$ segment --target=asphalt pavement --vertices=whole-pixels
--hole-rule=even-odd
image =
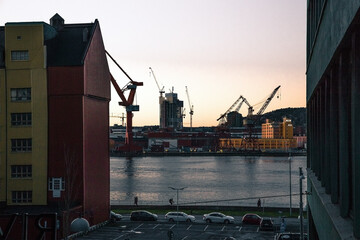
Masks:
[[[242,216],[235,216],[235,224],[217,224],[213,223],[209,224],[202,220],[202,215],[195,215],[197,221],[190,223],[183,222],[175,223],[169,223],[164,217],[164,215],[159,215],[158,221],[150,222],[138,222],[130,221],[130,215],[123,215],[123,219],[115,223],[111,223],[94,231],[90,232],[85,235],[75,238],[83,240],[89,239],[130,240],[153,240],[162,239],[166,240],[170,239],[175,240],[223,240],[229,237],[239,240],[260,239],[258,240],[273,239],[275,235],[279,230],[280,218],[273,218],[277,230],[273,231],[260,231],[259,227],[255,225],[243,225],[241,222]],[[286,231],[293,232],[299,232],[299,220],[295,218],[286,218]]]

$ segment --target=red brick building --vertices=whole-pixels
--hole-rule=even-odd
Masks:
[[[28,89],[29,96],[24,103],[11,103],[9,94],[10,88],[2,93],[1,103],[9,106],[0,122],[0,130],[3,124],[10,133],[0,141],[0,153],[4,160],[0,166],[1,172],[7,174],[4,181],[0,180],[1,189],[0,206],[0,213],[22,213],[40,214],[44,212],[56,212],[59,217],[61,229],[58,236],[62,237],[62,230],[68,228],[70,222],[81,214],[92,226],[108,220],[110,211],[109,130],[110,74],[98,19],[92,23],[78,24],[65,24],[64,20],[57,14],[50,19],[50,25],[43,22],[21,23],[12,23],[0,28],[0,56],[6,56],[0,59],[0,86],[16,82],[18,89]],[[16,141],[11,137],[27,133],[26,139],[30,139],[25,153],[13,153],[17,148],[8,144]],[[30,116],[30,123],[25,126],[13,126],[8,122],[12,112],[20,113],[26,111],[26,116]],[[26,165],[27,174],[24,179],[23,174],[14,175],[12,171]],[[0,227],[5,230],[8,223],[0,219]],[[24,229],[18,224],[14,224],[13,233],[18,229]],[[20,62],[12,57],[24,57]],[[6,72],[10,72],[12,78],[7,77]],[[23,80],[24,76],[29,76],[29,80]],[[22,53],[18,56],[12,53]],[[25,66],[20,68],[18,64]],[[1,151],[2,147],[7,151]],[[15,165],[18,161],[21,165]],[[10,49],[13,45],[15,49]]]

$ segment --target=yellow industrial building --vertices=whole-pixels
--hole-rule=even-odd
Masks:
[[[6,68],[0,68],[0,117],[0,195],[0,202],[6,202],[7,205],[45,205],[47,201],[47,138],[48,134],[47,111],[47,84],[46,55],[44,43],[44,31],[45,25],[42,23],[8,23],[5,27],[5,64]]]
[[[293,128],[292,121],[287,118],[283,118],[283,122],[271,122],[268,118],[262,126],[262,138],[221,138],[219,141],[219,145],[220,149],[251,150],[287,150],[292,148],[296,148],[296,139],[293,138]]]

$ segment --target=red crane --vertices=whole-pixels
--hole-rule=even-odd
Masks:
[[[143,82],[139,82],[133,81],[130,77],[107,51],[105,51],[106,53],[111,59],[130,80],[123,89],[120,88],[112,75],[110,80],[122,101],[118,104],[126,108],[126,128],[125,145],[117,149],[120,151],[126,153],[133,153],[141,151],[141,147],[133,144],[132,120],[133,116],[133,111],[139,111],[139,105],[133,105],[135,95],[137,86],[143,86]],[[130,90],[127,100],[124,94],[125,90]]]

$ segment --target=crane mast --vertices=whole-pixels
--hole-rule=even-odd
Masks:
[[[188,100],[190,112],[189,111],[190,117],[190,131],[192,131],[192,117],[194,112],[193,109],[194,106],[192,105],[191,104],[189,95],[187,86],[185,86],[186,90],[186,92]]]

